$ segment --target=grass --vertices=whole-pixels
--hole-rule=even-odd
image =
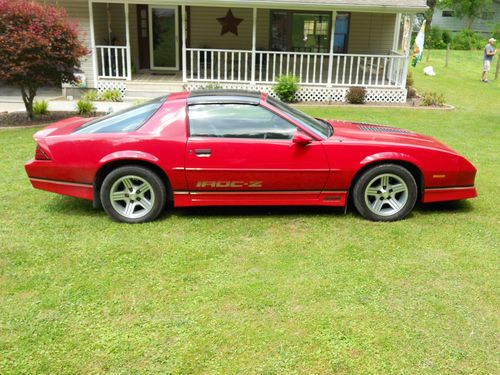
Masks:
[[[423,77],[421,63],[414,73],[418,89],[442,92],[455,111],[436,111],[401,109],[306,107],[313,115],[401,126],[437,137],[468,157],[478,168],[478,199],[456,204],[419,207],[407,220],[388,224],[367,222],[351,211],[311,208],[215,208],[172,210],[156,223],[132,226],[112,223],[102,211],[94,211],[88,202],[32,190],[23,171],[23,163],[34,154],[33,129],[0,130],[0,188],[3,193],[0,202],[0,374],[37,373],[260,373],[264,374],[391,373],[427,374],[438,373],[499,373],[499,209],[500,83],[480,83],[481,53],[453,52],[448,69],[443,68],[443,54],[434,51],[430,62],[437,72],[437,77]]]

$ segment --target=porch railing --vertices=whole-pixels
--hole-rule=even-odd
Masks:
[[[127,46],[96,46],[96,51],[98,66],[98,78],[107,79],[125,79],[128,77],[127,58]]]
[[[297,76],[301,84],[310,85],[353,86],[384,87],[401,87],[405,80],[404,76],[406,57],[396,53],[385,55],[343,54],[333,54],[331,64],[330,63],[331,54],[325,53],[285,52],[268,51],[257,51],[255,57],[255,84],[271,84],[276,83],[279,76],[287,74]],[[252,52],[248,50],[233,50],[186,48],[187,72],[186,77],[189,81],[248,83],[252,78]]]

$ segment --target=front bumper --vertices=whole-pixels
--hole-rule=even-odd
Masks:
[[[448,201],[468,199],[477,197],[477,192],[474,186],[466,186],[464,187],[458,187],[436,188],[432,188],[424,189],[424,192],[422,200],[423,203],[428,203],[444,201]]]

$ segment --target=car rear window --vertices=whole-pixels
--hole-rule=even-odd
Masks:
[[[108,133],[119,133],[135,131],[145,123],[160,107],[165,101],[166,97],[161,97],[137,106],[123,110],[89,122],[76,129],[72,134],[85,134]]]

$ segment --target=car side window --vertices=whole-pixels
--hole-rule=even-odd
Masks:
[[[258,105],[242,104],[231,104],[198,104],[189,106],[189,116],[190,136],[195,137],[245,138],[258,139],[292,139],[296,130],[295,126],[286,120],[272,112]]]

